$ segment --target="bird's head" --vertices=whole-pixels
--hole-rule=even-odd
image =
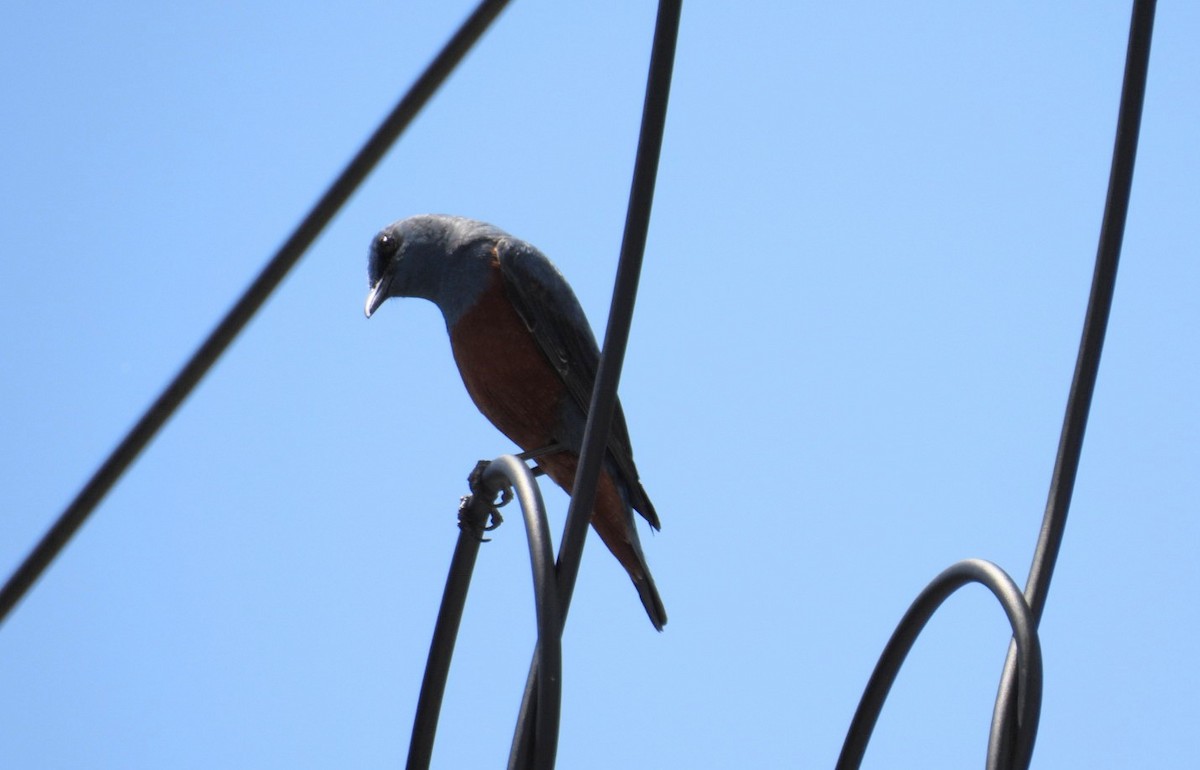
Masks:
[[[493,245],[504,233],[486,224],[463,218],[438,215],[419,215],[396,222],[380,231],[373,239],[369,252],[368,275],[370,289],[364,308],[368,319],[388,297],[419,297],[435,302],[450,322],[474,302],[487,283]]]

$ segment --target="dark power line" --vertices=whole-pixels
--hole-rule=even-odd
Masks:
[[[483,0],[394,108],[239,299],[166,388],[121,441],[0,590],[0,624],[80,528],[110,490],[251,319],[332,218],[338,212],[502,10],[509,0]]]

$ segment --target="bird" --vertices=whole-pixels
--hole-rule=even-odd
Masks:
[[[413,297],[433,301],[444,317],[453,356],[470,397],[485,417],[528,454],[536,454],[539,467],[569,495],[572,490],[600,356],[598,345],[579,302],[563,275],[539,249],[489,224],[464,217],[430,214],[407,217],[384,228],[371,241],[368,264],[369,291],[364,308],[368,319],[390,297]],[[660,632],[667,621],[666,611],[643,553],[633,515],[636,510],[656,532],[662,526],[635,467],[626,420],[617,400],[590,523],[629,575],[653,626]]]

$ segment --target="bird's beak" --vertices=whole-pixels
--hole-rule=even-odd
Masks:
[[[366,299],[364,309],[366,317],[370,318],[377,309],[388,297],[387,289],[390,282],[388,277],[385,273],[371,288]]]

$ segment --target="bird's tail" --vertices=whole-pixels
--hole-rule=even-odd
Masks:
[[[626,508],[626,531],[623,545],[627,547],[627,552],[622,554],[613,549],[625,567],[633,582],[645,609],[654,627],[661,632],[667,621],[667,614],[642,550],[632,513]],[[609,543],[611,549],[613,544]]]
[[[611,497],[607,499],[600,497],[592,521],[593,527],[630,576],[652,623],[657,630],[662,631],[667,621],[667,614],[642,550],[631,508],[621,498]]]
[[[612,474],[606,470],[600,477],[591,523],[601,539],[630,575],[654,628],[661,631],[667,621],[667,615],[641,548],[631,506],[624,488],[619,489]],[[556,483],[570,494],[572,490],[577,460],[576,456],[564,452],[539,458],[539,464]],[[653,513],[642,489],[641,496],[647,504],[648,510]],[[657,515],[652,523],[657,527]]]
[[[641,577],[634,577],[633,582],[649,617],[656,630],[661,631],[667,622],[667,616],[666,611],[653,579],[643,559],[642,561],[643,573]]]

